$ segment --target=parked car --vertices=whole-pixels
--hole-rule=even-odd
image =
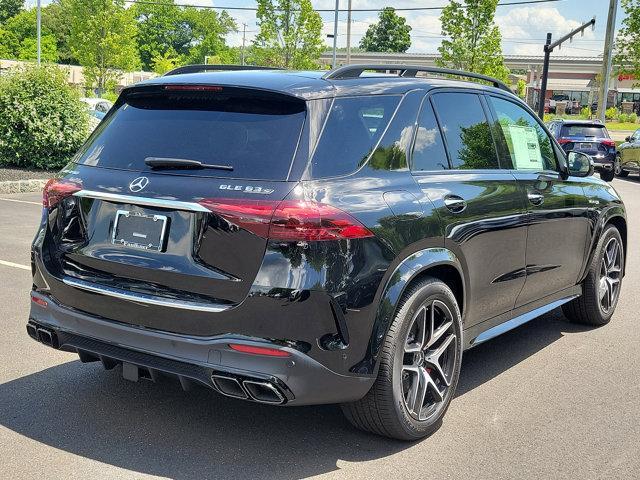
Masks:
[[[89,121],[90,129],[93,130],[99,125],[100,121],[104,118],[106,114],[104,112],[96,110],[88,109],[89,115]]]
[[[556,94],[551,97],[551,98],[549,102],[549,110],[552,114],[556,112],[556,108],[557,102],[561,101],[562,102],[567,102],[567,104],[570,108],[570,104],[568,95],[564,94]]]
[[[443,73],[443,69],[395,65],[367,66],[349,65],[327,72],[252,71],[249,67],[194,66],[192,71],[233,68],[240,71],[171,74],[128,87],[67,168],[44,187],[42,221],[32,246],[33,283],[27,333],[47,346],[79,354],[81,362],[100,361],[108,370],[117,367],[127,380],[156,379],[162,374],[176,377],[184,387],[199,384],[230,397],[275,405],[341,404],[346,417],[358,428],[399,439],[418,439],[437,429],[456,391],[463,352],[560,306],[569,320],[594,326],[608,323],[616,307],[625,270],[627,227],[624,205],[613,188],[594,176],[590,157],[580,152],[565,152],[528,106],[497,80],[463,71],[455,74],[490,82],[493,86],[443,78],[416,77],[416,72]],[[398,76],[362,74],[371,70],[397,70]]]
[[[615,173],[621,177],[626,177],[630,172],[640,173],[640,129],[638,129],[630,136],[626,137],[625,142],[618,147]]]
[[[573,151],[584,153],[588,155],[593,159],[595,170],[600,172],[601,178],[607,181],[613,180],[616,160],[616,148],[615,141],[611,139],[605,125],[597,120],[570,120],[558,119],[549,122],[549,129],[566,152]]]
[[[106,114],[113,105],[113,103],[105,99],[99,98],[94,98],[84,97],[79,99],[88,106],[90,110],[94,110]]]

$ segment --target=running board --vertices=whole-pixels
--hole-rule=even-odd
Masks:
[[[565,297],[521,315],[490,328],[472,339],[470,343],[470,347],[474,347],[522,325],[544,314],[549,312],[578,297],[580,295],[570,295],[572,296]]]

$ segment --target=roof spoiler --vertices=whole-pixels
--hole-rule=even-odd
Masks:
[[[163,76],[169,76],[181,74],[198,73],[212,71],[230,71],[253,70],[282,70],[277,67],[272,67],[248,65],[239,65],[231,64],[227,65],[211,64],[194,64],[192,65],[187,65],[176,68],[165,73]]]
[[[476,73],[459,70],[436,67],[396,64],[356,64],[342,66],[331,70],[321,77],[326,80],[334,80],[358,78],[367,70],[388,72],[392,71],[396,71],[400,77],[415,77],[418,72],[423,72],[444,75],[452,75],[480,80],[488,83],[497,88],[513,93],[511,89],[501,81],[495,78]]]

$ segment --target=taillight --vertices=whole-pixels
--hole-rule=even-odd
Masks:
[[[31,296],[31,301],[42,307],[46,307],[45,308],[48,306],[48,302],[47,301],[36,296],[32,293]]]
[[[56,205],[65,198],[74,194],[83,188],[77,183],[56,179],[50,179],[45,185],[43,192],[43,207],[50,208]]]
[[[276,357],[290,357],[291,355],[289,352],[282,350],[274,348],[253,346],[249,345],[239,344],[229,344],[229,347],[233,350],[244,353]]]
[[[615,141],[614,141],[610,139],[603,139],[605,140],[601,140],[601,142],[604,146],[611,147],[615,147]]]
[[[316,202],[303,200],[285,200],[281,201],[261,200],[213,199],[205,199],[199,202],[208,209],[235,224],[261,237],[283,241],[317,241],[364,238],[373,236],[373,233],[348,214],[332,206]]]
[[[558,143],[562,145],[565,144],[570,143],[572,140],[568,138],[559,138],[558,141]]]
[[[219,92],[223,91],[223,87],[219,86],[205,85],[165,85],[164,88],[165,91],[200,91]]]

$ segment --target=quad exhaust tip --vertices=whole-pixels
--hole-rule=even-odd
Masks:
[[[247,400],[252,400],[259,403],[273,404],[277,405],[285,402],[285,398],[279,390],[279,389],[269,382],[254,380],[240,380],[236,378],[228,376],[216,374],[212,374],[211,378],[214,385],[217,390],[224,395],[229,397]]]
[[[26,327],[28,335],[35,340],[40,342],[50,347],[58,349],[59,345],[58,339],[56,333],[52,330],[48,328],[43,327],[33,322],[29,322]]]

